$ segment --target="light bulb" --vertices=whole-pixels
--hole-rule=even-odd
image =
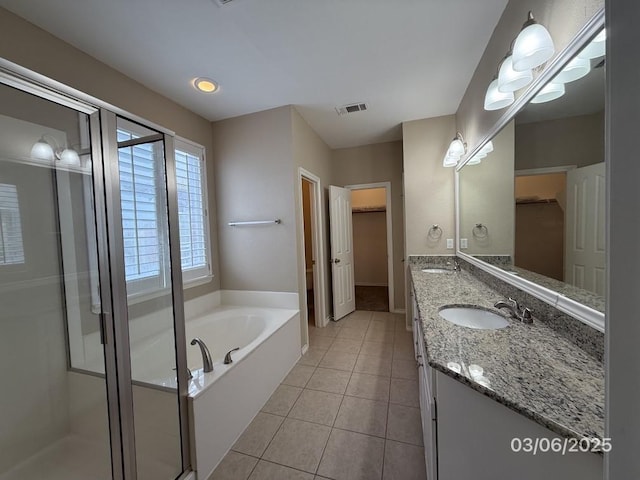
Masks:
[[[489,111],[502,109],[510,105],[514,102],[514,96],[513,92],[502,93],[498,89],[498,79],[494,79],[489,86],[485,97],[484,108]]]
[[[518,72],[513,69],[513,58],[510,54],[501,64],[498,77],[498,90],[503,93],[513,92],[526,86],[534,79],[530,69]]]
[[[534,21],[531,12],[529,12],[529,18],[524,27],[516,39],[513,48],[513,69],[516,71],[524,71],[536,68],[544,63],[552,57],[555,52],[555,48],[551,36],[546,28]]]

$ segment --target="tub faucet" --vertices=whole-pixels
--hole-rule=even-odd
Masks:
[[[227,353],[224,358],[224,364],[227,365],[232,363],[233,361],[231,357],[231,353],[239,350],[239,347],[237,347],[227,352]]]
[[[210,351],[204,342],[199,338],[197,337],[191,340],[191,345],[195,345],[197,344],[200,348],[203,359],[203,372],[213,372],[213,363]]]

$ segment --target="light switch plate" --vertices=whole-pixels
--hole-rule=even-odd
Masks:
[[[447,242],[447,249],[453,249],[454,247],[454,239],[450,238],[448,238],[446,242]]]
[[[463,249],[467,249],[468,247],[468,239],[466,238],[461,238],[460,241],[460,248]]]

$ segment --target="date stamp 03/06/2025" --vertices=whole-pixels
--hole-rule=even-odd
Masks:
[[[572,453],[609,453],[612,449],[612,445],[611,438],[565,438],[525,437],[515,437],[511,439],[510,446],[511,451],[515,453],[523,453],[533,455],[551,453],[564,455]]]

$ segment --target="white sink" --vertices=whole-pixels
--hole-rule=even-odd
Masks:
[[[421,270],[423,271],[421,272],[430,273],[448,273],[452,271],[452,270],[441,268],[426,268]]]
[[[507,327],[510,323],[502,316],[482,308],[469,306],[471,307],[445,307],[439,310],[440,316],[451,323],[469,328],[478,329],[499,329]]]

